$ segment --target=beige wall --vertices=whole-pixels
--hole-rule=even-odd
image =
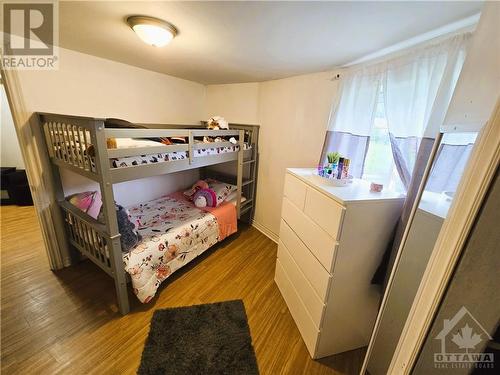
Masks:
[[[56,71],[19,71],[18,75],[27,111],[39,111],[98,117],[116,117],[134,122],[157,123],[198,124],[204,117],[205,85],[153,72],[69,50],[60,49],[60,69]],[[160,176],[144,181],[141,185],[136,182],[130,182],[128,188],[122,184],[115,186],[116,200],[121,204],[126,205],[155,198],[161,195],[183,187],[198,177],[197,171],[188,171],[180,174]],[[77,175],[64,171],[63,178],[66,194],[81,191],[85,188],[95,188],[95,184],[88,180],[83,182]]]
[[[259,109],[259,83],[245,83],[241,84],[208,85],[206,89],[205,118],[221,115],[227,120],[232,123],[257,124],[259,121],[258,113]]]
[[[6,95],[3,85],[0,84],[0,139],[1,143],[0,148],[1,153],[0,160],[0,165],[3,167],[16,167],[20,169],[24,169],[24,164],[12,117]]]
[[[198,123],[204,117],[205,85],[181,79],[65,49],[60,49],[60,69],[56,71],[19,71],[19,77],[26,105],[32,110],[98,117],[114,117],[123,118],[133,122],[183,123],[187,124]]]
[[[311,167],[317,165],[323,144],[332,102],[335,100],[338,88],[338,81],[330,81],[335,72],[322,72],[266,82],[249,84],[215,85],[207,86],[206,113],[212,113],[223,116],[231,122],[248,122],[261,124],[259,151],[260,155],[255,222],[256,226],[270,236],[276,239],[279,231],[279,226],[284,176],[286,167]],[[256,116],[254,110],[256,101],[258,110]]]

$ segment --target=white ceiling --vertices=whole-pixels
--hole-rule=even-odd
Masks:
[[[482,2],[234,2],[119,2],[115,1],[85,2],[70,2],[59,2],[60,32],[60,45],[66,48],[206,84],[260,81],[331,69],[388,46],[474,14],[481,10]],[[163,19],[175,25],[179,31],[178,36],[166,47],[158,48],[145,45],[125,23],[126,17],[134,14],[151,16]]]

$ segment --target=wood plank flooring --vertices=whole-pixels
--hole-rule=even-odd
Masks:
[[[137,370],[152,314],[155,309],[237,299],[244,301],[258,363],[261,374],[358,374],[364,354],[363,349],[341,354],[317,361],[311,359],[289,312],[273,280],[277,246],[253,227],[244,228],[235,236],[225,241],[197,261],[174,274],[160,289],[152,303],[143,305],[130,293],[131,313],[123,317],[118,312],[115,300],[113,280],[88,261],[57,272],[50,271],[33,207],[0,207],[1,224],[1,374],[134,374]]]

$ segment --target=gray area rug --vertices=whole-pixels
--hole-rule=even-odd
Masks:
[[[138,374],[142,375],[185,374],[191,375],[200,374],[243,374],[248,375],[259,374],[258,368],[247,321],[245,309],[242,300],[224,302],[160,310],[155,311],[151,322],[150,331],[143,352]]]

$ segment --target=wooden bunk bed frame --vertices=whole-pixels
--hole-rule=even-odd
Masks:
[[[158,175],[166,174],[190,169],[207,167],[232,161],[236,162],[235,174],[215,172],[220,180],[237,185],[237,217],[250,223],[253,217],[255,197],[258,156],[258,125],[230,124],[230,130],[208,130],[202,124],[193,126],[181,125],[139,124],[147,128],[105,128],[105,119],[46,113],[37,113],[45,138],[48,152],[52,165],[52,176],[57,202],[63,213],[67,241],[114,279],[119,310],[124,315],[130,311],[128,296],[127,282],[130,278],[124,268],[116,212],[113,184]],[[65,198],[59,168],[64,168],[97,182],[100,188],[103,206],[104,224],[69,203]],[[118,168],[111,167],[110,158],[172,152],[187,151],[187,159],[169,161]],[[189,143],[168,145],[159,144],[154,147],[137,147],[113,149],[107,149],[107,138],[145,138],[148,137],[186,137]],[[240,151],[194,157],[193,150],[204,148],[234,146],[229,142],[195,143],[194,138],[204,136],[229,136],[237,138]],[[92,157],[87,153],[89,145],[93,145],[94,153]],[[245,137],[251,146],[248,150],[244,150]],[[242,193],[245,188],[246,201],[241,202]]]

